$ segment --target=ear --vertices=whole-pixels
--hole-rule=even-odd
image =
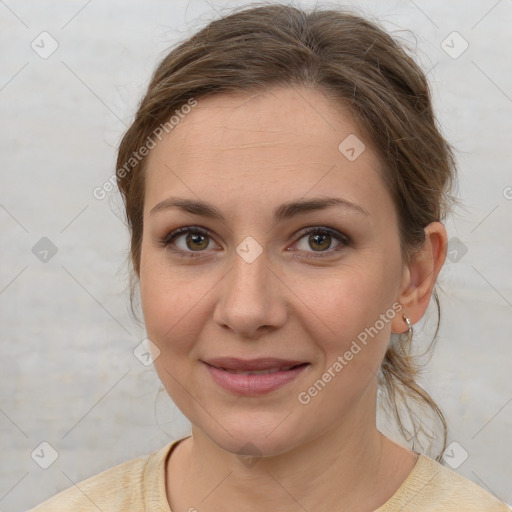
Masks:
[[[447,252],[447,234],[443,223],[435,221],[425,227],[425,242],[421,249],[413,255],[411,262],[405,265],[398,295],[396,301],[402,305],[403,309],[392,321],[392,332],[402,333],[407,331],[407,325],[402,317],[402,313],[406,314],[410,320],[411,324],[418,322],[423,316],[429,304],[437,277],[445,261]]]

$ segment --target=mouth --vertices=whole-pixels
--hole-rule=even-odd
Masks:
[[[241,395],[250,396],[264,394],[282,387],[298,378],[311,364],[307,362],[295,361],[270,358],[262,358],[254,360],[244,360],[232,358],[221,358],[214,360],[202,361],[206,366],[214,382],[227,391]]]
[[[293,369],[304,366],[310,363],[301,363],[299,364],[290,366],[278,367],[260,370],[240,370],[229,368],[221,367],[213,365],[209,365],[216,369],[225,371],[229,373],[235,374],[252,375],[264,375],[287,371]]]

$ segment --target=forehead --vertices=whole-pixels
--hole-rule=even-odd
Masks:
[[[158,202],[170,195],[207,199],[227,208],[243,193],[244,202],[240,206],[260,201],[262,207],[275,196],[275,203],[306,196],[338,194],[349,201],[377,206],[375,199],[386,194],[380,162],[370,143],[359,130],[348,108],[327,98],[322,92],[312,89],[277,88],[261,93],[245,93],[220,94],[198,100],[197,106],[193,107],[148,155],[146,181],[145,214]]]

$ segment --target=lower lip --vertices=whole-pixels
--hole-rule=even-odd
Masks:
[[[235,374],[212,366],[205,363],[214,381],[223,388],[231,392],[246,396],[252,396],[267,393],[277,389],[294,380],[310,365],[308,364],[291,369],[268,374],[255,374],[251,375],[245,374]]]

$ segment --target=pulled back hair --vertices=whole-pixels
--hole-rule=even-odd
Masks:
[[[274,87],[307,87],[322,91],[334,102],[349,107],[361,132],[377,152],[385,172],[384,178],[398,213],[401,249],[404,261],[409,263],[425,241],[425,228],[429,223],[445,219],[455,199],[451,194],[456,172],[453,150],[441,133],[433,112],[429,87],[425,74],[409,54],[406,47],[389,35],[377,22],[345,9],[325,9],[314,7],[309,11],[282,4],[257,3],[237,9],[213,21],[186,40],[174,46],[156,68],[131,125],[123,136],[118,152],[116,180],[124,202],[131,241],[127,262],[130,266],[130,301],[133,314],[134,287],[140,274],[146,158],[134,159],[133,155],[146,145],[154,130],[169,121],[178,109],[192,99],[197,101],[209,95],[243,91],[262,92]],[[401,435],[408,441],[418,442],[420,432],[426,433],[423,423],[412,413],[409,401],[428,409],[442,426],[442,449],[435,458],[440,462],[446,446],[447,426],[443,413],[433,399],[417,382],[421,367],[413,357],[409,357],[392,335],[378,377],[379,389],[395,418]],[[432,350],[439,329],[440,315],[439,297],[435,289],[433,294],[437,308],[437,328],[427,351]],[[404,406],[410,421],[408,427],[401,411]]]

